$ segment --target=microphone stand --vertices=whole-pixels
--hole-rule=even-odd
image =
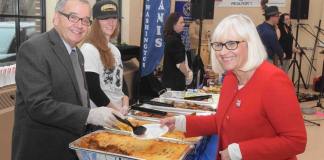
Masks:
[[[291,66],[293,66],[292,80],[295,86],[296,84],[296,83],[294,79],[295,77],[295,67],[297,66],[298,75],[297,86],[297,90],[296,94],[299,95],[299,93],[300,79],[301,79],[306,90],[308,87],[306,85],[304,78],[301,72],[301,65],[302,55],[305,54],[304,50],[300,45],[295,37],[292,36],[292,37],[296,44],[296,48],[297,46],[300,50],[301,51],[299,55],[300,56],[299,58],[299,62],[297,61],[296,56],[297,53],[294,53],[293,59],[290,64],[289,67],[290,70]],[[310,61],[306,54],[305,56],[309,63]],[[313,65],[312,68],[316,71],[315,67]]]
[[[311,32],[305,27],[303,26],[305,25],[301,25],[302,28],[313,37],[315,38],[314,46],[312,51],[313,51],[311,59],[312,60],[310,64],[309,70],[307,76],[307,85],[309,85],[310,81],[310,79],[312,71],[311,67],[313,66],[314,59],[316,51],[318,41],[319,42],[320,42],[324,44],[324,42],[322,41],[318,38],[320,33],[321,33],[321,30],[323,29],[320,28],[321,24],[321,20],[319,20],[318,28],[316,25],[315,27],[319,29],[318,30],[316,35],[315,35]]]

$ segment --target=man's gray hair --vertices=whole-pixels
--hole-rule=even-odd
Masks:
[[[63,11],[64,6],[66,5],[67,1],[70,1],[68,0],[58,0],[56,4],[55,9],[56,12],[61,11]],[[88,0],[79,0],[79,1],[89,5],[90,7],[90,4]]]

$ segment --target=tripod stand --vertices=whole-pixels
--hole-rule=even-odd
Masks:
[[[324,108],[321,103],[321,97],[323,96],[324,82],[324,77],[323,79],[324,73],[324,59],[323,61],[322,72],[322,76],[320,80],[320,93],[318,97],[318,100],[316,106],[313,107],[318,107],[322,109],[324,109]]]
[[[324,108],[321,103],[321,97],[323,96],[324,82],[324,76],[323,78],[324,74],[324,61],[323,59],[322,73],[320,81],[321,81],[320,84],[320,93],[318,97],[318,101],[316,105],[316,106],[313,107],[318,107],[322,109],[324,109]],[[318,29],[320,31],[322,30],[319,26]]]
[[[296,48],[297,46],[300,50],[301,51],[299,55],[299,63],[296,58],[297,53],[295,52],[292,60],[289,66],[288,70],[292,67],[293,67],[292,76],[292,80],[294,84],[295,85],[296,85],[295,80],[295,75],[296,65],[297,67],[298,75],[297,86],[297,90],[296,94],[298,95],[299,94],[300,80],[301,79],[305,89],[307,89],[308,88],[305,81],[303,76],[301,72],[301,69],[302,57],[303,59],[302,55],[305,55],[305,57],[311,65],[312,68],[316,71],[315,67],[314,67],[305,53],[303,48],[301,47],[296,38],[292,36],[296,44]]]
[[[324,82],[324,77],[323,79],[324,71],[324,59],[323,61],[322,72],[322,76],[320,84],[320,95],[318,97],[318,101],[315,107],[314,105],[312,108],[317,107],[322,108],[320,109],[324,109],[324,108],[321,103],[321,97],[323,96]],[[304,121],[315,125],[320,126],[320,124],[312,121],[310,120],[308,120],[304,118]]]

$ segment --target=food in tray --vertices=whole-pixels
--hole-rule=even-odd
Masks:
[[[130,155],[127,151],[122,149],[120,144],[120,147],[116,145],[112,144],[110,144],[111,142],[110,138],[111,138],[109,134],[103,134],[99,133],[97,134],[93,134],[90,136],[89,137],[85,137],[80,141],[79,146],[79,147],[91,149],[104,151],[114,153],[126,155]]]
[[[187,144],[180,144],[168,142],[153,140],[140,140],[129,136],[106,132],[96,132],[84,137],[82,137],[77,145],[79,147],[86,148],[108,152],[120,154],[135,157],[149,160],[154,159],[154,160],[171,159],[180,159],[188,150],[190,146]]]
[[[205,86],[199,90],[199,92],[206,93],[216,93],[216,94],[220,93],[221,87],[220,85],[213,85],[215,86],[211,86],[207,87]]]
[[[194,103],[184,102],[175,102],[173,103],[174,107],[179,108],[189,109],[198,110],[211,111],[215,111],[215,110],[208,106],[198,105]]]
[[[215,109],[214,109],[209,106],[199,105],[195,103],[189,102],[176,102],[172,100],[165,100],[164,104],[165,103],[173,105],[173,107],[178,108],[189,109],[193,110],[197,110],[210,111],[215,112]],[[169,112],[168,115],[173,116]],[[139,113],[145,115],[147,114],[141,113]],[[159,118],[161,117],[156,117]]]
[[[156,114],[148,113],[146,112],[136,111],[135,110],[134,115],[139,116],[146,117],[161,118],[175,116],[175,114],[171,113],[167,113],[167,115],[165,116],[160,115]]]
[[[183,141],[192,142],[197,142],[199,139],[199,137],[192,137],[186,138],[183,132],[177,131],[173,131],[169,132],[162,136],[164,137],[176,139]],[[129,121],[134,125],[141,125],[148,124],[153,123],[148,121],[139,120],[132,118],[128,118]],[[131,128],[128,126],[122,123],[117,123],[116,127],[121,130],[126,131],[131,131]]]

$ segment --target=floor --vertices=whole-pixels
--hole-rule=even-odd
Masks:
[[[308,115],[304,114],[304,119],[313,122],[320,124],[320,126],[307,122],[305,122],[307,133],[307,144],[305,152],[302,154],[298,155],[298,159],[301,160],[324,160],[324,110],[318,107],[316,107],[317,112],[319,113],[323,113],[323,115],[322,116],[316,115]],[[301,103],[302,108],[303,107],[311,107],[309,108],[316,106],[316,105],[318,101],[316,100],[314,101],[310,101]],[[304,93],[319,94],[309,89],[308,90],[302,89],[300,90]],[[322,97],[321,102],[324,107],[324,98],[323,99]]]

